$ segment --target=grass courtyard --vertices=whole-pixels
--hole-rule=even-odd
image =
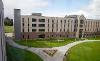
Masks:
[[[12,47],[8,45],[7,46],[7,61],[43,61],[39,56],[30,52],[20,49]]]
[[[14,31],[13,26],[4,26],[5,33],[12,33]]]
[[[71,48],[69,51],[67,56],[66,57],[65,61],[100,61],[100,42],[85,42],[87,43],[82,43],[78,45],[76,45],[76,46]]]
[[[69,43],[74,42],[75,42],[75,38],[67,38],[62,40],[65,40],[63,41],[57,41],[50,39],[42,39],[30,40],[26,40],[16,41],[17,43],[23,45],[31,47],[39,47],[43,48],[48,47],[54,47],[63,46]]]
[[[95,36],[97,37],[92,37],[86,39],[93,40],[100,40],[100,36]]]

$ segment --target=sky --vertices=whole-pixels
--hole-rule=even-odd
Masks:
[[[66,15],[79,15],[83,14],[86,18],[99,18],[100,16],[100,0],[3,0],[4,6],[5,17],[8,17],[13,18],[13,12],[15,11],[12,11],[16,8],[21,9],[21,14],[24,15],[31,15],[31,13],[42,13],[44,17],[45,16],[51,16],[60,17],[64,17]]]

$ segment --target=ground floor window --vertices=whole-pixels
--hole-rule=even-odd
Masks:
[[[41,34],[37,36],[40,38],[45,38],[45,34]]]

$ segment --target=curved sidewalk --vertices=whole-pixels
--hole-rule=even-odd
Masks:
[[[82,43],[87,42],[100,41],[100,40],[90,40],[78,41],[71,43],[68,44],[64,46],[59,47],[47,48],[37,48],[24,46],[20,45],[16,43],[10,38],[6,38],[7,43],[12,46],[17,48],[24,49],[31,52],[35,53],[41,57],[44,61],[63,61],[64,56],[68,51],[70,48],[78,44]],[[49,54],[51,50],[52,53],[53,50],[57,50],[54,55],[55,56],[52,56],[48,55],[45,51],[44,53],[44,49],[46,51],[50,51],[48,52]]]

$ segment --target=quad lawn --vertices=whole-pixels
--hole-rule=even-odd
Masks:
[[[7,46],[7,61],[43,61],[40,57],[35,54],[28,51],[27,51],[20,49],[12,47],[8,45]]]
[[[100,40],[100,36],[96,36],[96,37],[87,38],[87,39],[92,40]]]
[[[4,26],[5,33],[12,33],[13,31],[13,26]]]
[[[31,47],[39,47],[43,48],[48,47],[54,47],[63,46],[69,43],[74,42],[75,42],[75,38],[65,38],[67,39],[63,39],[63,41],[59,41],[51,39],[42,39],[30,40],[24,40],[16,41],[17,43],[23,45]]]
[[[63,61],[100,61],[100,42],[99,41],[97,42],[90,42],[82,43],[78,45],[76,45],[76,46],[71,48],[68,53],[68,55],[67,55],[65,60]]]

